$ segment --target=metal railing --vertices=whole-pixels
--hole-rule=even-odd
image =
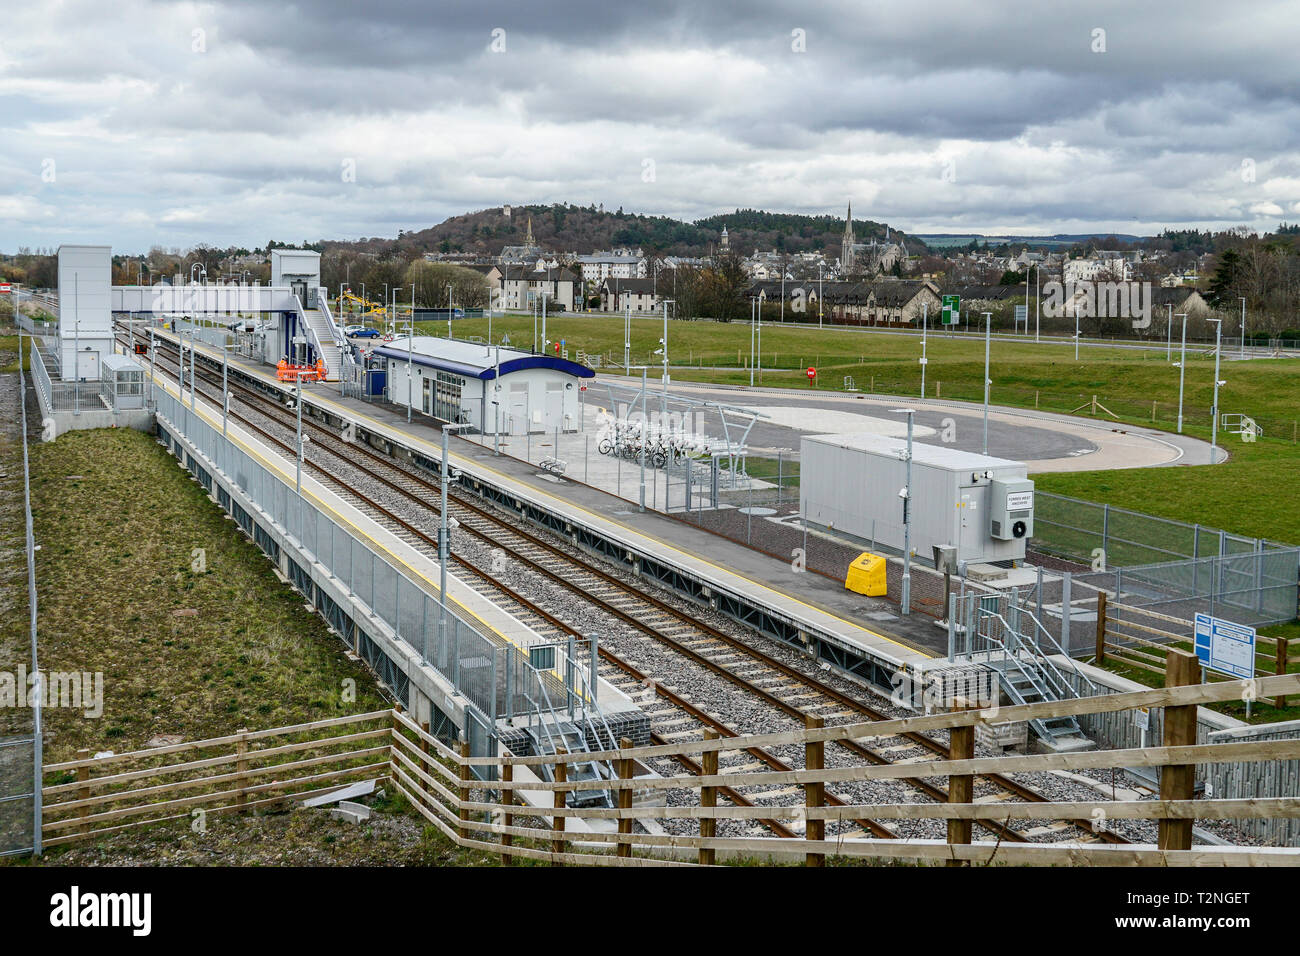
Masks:
[[[537,706],[545,705],[553,720],[560,720],[568,704],[552,707],[550,689],[587,698],[583,687],[567,683],[562,669],[541,671],[528,663],[526,650],[499,638],[489,637],[357,537],[337,523],[332,515],[318,508],[280,477],[228,440],[170,392],[158,390],[158,414],[188,438],[202,455],[261,508],[267,518],[279,527],[405,643],[419,660],[442,674],[479,713],[487,726],[495,728],[498,719],[529,715]],[[587,706],[598,709],[593,698]]]

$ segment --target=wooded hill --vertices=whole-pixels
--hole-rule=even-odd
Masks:
[[[793,253],[820,250],[838,256],[845,220],[831,216],[810,216],[745,209],[688,222],[661,216],[649,216],[560,203],[551,205],[513,206],[508,217],[501,206],[456,216],[424,230],[399,232],[397,239],[367,238],[354,242],[326,241],[313,247],[409,257],[427,252],[463,252],[497,256],[505,245],[522,245],[531,216],[534,238],[541,247],[554,252],[590,253],[622,246],[640,247],[647,253],[703,257],[717,250],[724,224],[728,230],[731,249],[748,256],[756,250]],[[886,224],[854,218],[855,237],[860,242],[886,237]],[[908,238],[908,251],[920,251],[922,243]],[[890,229],[890,237],[897,240],[902,234]]]

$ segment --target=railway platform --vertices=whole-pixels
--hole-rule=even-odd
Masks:
[[[724,615],[801,649],[816,659],[887,691],[897,686],[900,673],[916,677],[945,660],[947,633],[926,614],[899,615],[897,604],[844,590],[842,582],[797,568],[795,560],[782,560],[657,511],[640,512],[635,504],[565,476],[558,476],[475,441],[454,438],[450,449],[459,486],[499,506],[516,510],[523,519],[568,537],[577,546],[627,564],[632,571]],[[377,448],[435,465],[442,459],[439,421],[417,412],[408,424],[405,409],[339,394],[336,384],[304,383],[304,413]],[[296,386],[277,380],[274,369],[228,352],[228,375],[270,394],[293,393]],[[199,344],[199,359],[218,369],[224,359],[221,350]],[[174,343],[174,335],[155,329],[155,334]]]

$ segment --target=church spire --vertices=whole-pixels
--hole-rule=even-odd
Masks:
[[[842,271],[846,274],[851,273],[855,266],[855,240],[851,207],[851,199],[847,207],[846,222],[842,243],[841,258]]]

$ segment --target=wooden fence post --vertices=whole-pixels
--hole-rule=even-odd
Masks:
[[[1098,591],[1096,638],[1096,665],[1100,666],[1104,663],[1105,651],[1107,597],[1105,591]]]
[[[555,837],[552,842],[552,852],[557,855],[564,853],[565,847],[564,833],[566,828],[566,817],[557,814],[553,818],[553,828]],[[562,784],[567,781],[567,764],[561,761],[557,761],[554,768],[554,774],[555,782]],[[555,789],[553,807],[558,810],[567,807],[567,791],[563,789]],[[556,757],[563,757],[568,753],[563,747],[556,751]],[[557,860],[555,865],[564,865]]]
[[[236,751],[240,755],[236,765],[237,771],[240,775],[237,779],[238,794],[236,799],[239,813],[247,813],[247,795],[245,791],[248,782],[244,776],[248,768],[248,762],[247,758],[248,746],[246,735],[248,731],[247,728],[240,728],[237,732],[240,736],[236,745]]]
[[[711,750],[701,753],[701,774],[707,776],[718,775],[719,750]],[[717,808],[717,787],[710,785],[702,785],[700,791],[700,807]],[[700,838],[710,839],[716,836],[717,823],[716,818],[700,818]],[[712,866],[716,861],[716,849],[700,847],[698,854],[698,864]],[[704,740],[720,739],[719,731],[707,728],[704,732]]]
[[[90,766],[78,766],[77,771],[77,778],[79,782],[85,783],[90,780]],[[79,800],[90,799],[90,786],[78,787],[77,796]],[[78,762],[90,759],[90,753],[88,749],[78,750],[76,756]],[[89,815],[89,807],[84,806],[78,809],[78,816],[83,819]],[[89,831],[89,826],[84,824],[79,829],[79,833],[85,836]]]
[[[501,793],[501,800],[506,808],[503,812],[503,825],[508,828],[513,826],[514,818],[509,808],[514,804],[514,790],[502,788]],[[504,763],[502,767],[502,783],[513,783],[513,763]],[[500,841],[503,848],[513,847],[513,835],[508,833],[502,833]],[[502,852],[502,865],[509,866],[513,864],[513,855],[508,852]]]
[[[463,805],[470,800],[470,788],[466,784],[466,776],[469,770],[463,760],[469,757],[469,741],[459,741],[457,748],[457,752],[462,761],[457,761],[458,771],[457,775],[460,782],[458,789],[458,816],[461,821],[469,821],[469,810]],[[457,827],[457,834],[463,840],[468,839],[468,829],[462,825]]]
[[[820,771],[824,769],[824,741],[805,741],[805,768],[810,771]],[[821,808],[824,804],[824,794],[825,786],[823,782],[811,782],[805,785],[806,808]],[[825,831],[825,820],[806,818],[805,835],[808,840],[823,840]],[[810,852],[806,854],[805,864],[809,867],[822,867],[825,863],[825,854]],[[821,716],[806,715],[806,727],[811,730],[823,728],[824,720]]]
[[[974,758],[975,738],[975,729],[973,725],[950,728],[949,760],[965,760]],[[972,803],[974,776],[968,775],[950,775],[948,798],[950,804]],[[948,818],[947,823],[947,843],[952,844],[970,844],[972,839],[972,820]],[[968,866],[968,861],[948,859],[946,866]],[[957,709],[968,710],[968,705],[962,702]]]
[[[1162,745],[1166,747],[1195,745],[1197,730],[1197,704],[1164,707]],[[1192,800],[1194,795],[1195,764],[1163,765],[1160,775],[1160,800]],[[1199,682],[1199,663],[1196,655],[1177,649],[1169,649],[1166,653],[1166,688],[1194,685]],[[1160,818],[1158,825],[1158,847],[1162,850],[1189,850],[1192,845],[1193,820],[1189,818]]]
[[[628,781],[633,778],[633,769],[634,761],[629,757],[620,757],[618,764],[618,776],[620,780]],[[629,788],[618,790],[617,805],[622,811],[632,808],[633,798],[633,791]],[[631,835],[633,820],[629,817],[620,817],[618,821],[618,833]],[[631,857],[632,844],[620,842],[617,847],[616,855],[620,857]],[[630,750],[633,745],[629,738],[624,737],[619,739],[619,749],[625,751]]]
[[[1289,638],[1280,637],[1276,639],[1275,675],[1283,675],[1289,672]],[[1283,694],[1276,694],[1275,699],[1275,707],[1284,709],[1287,705],[1287,696]]]

